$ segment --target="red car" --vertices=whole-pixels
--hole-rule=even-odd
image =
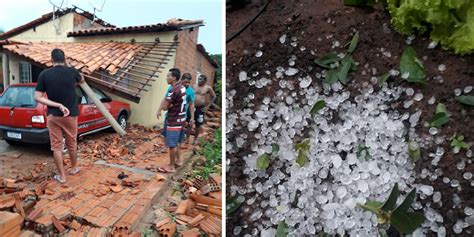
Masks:
[[[18,84],[10,86],[0,97],[0,137],[4,139],[8,144],[13,145],[20,143],[48,144],[50,140],[46,121],[47,117],[47,106],[36,102],[34,98],[36,83],[29,83],[27,84]],[[78,118],[78,135],[79,137],[112,127],[89,98],[85,94],[80,87],[76,87],[76,93],[78,97],[80,114]],[[127,127],[127,120],[130,116],[131,112],[130,105],[126,103],[113,100],[97,88],[92,88],[96,95],[124,129]]]

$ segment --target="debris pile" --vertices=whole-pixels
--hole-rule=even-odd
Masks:
[[[173,218],[167,217],[157,221],[155,225],[156,230],[163,236],[174,236],[179,225],[185,229],[179,232],[184,236],[200,236],[200,231],[204,232],[209,236],[220,236],[222,231],[221,218],[222,220],[222,194],[221,189],[222,181],[220,176],[216,175],[213,175],[207,180],[197,175],[193,180],[185,180],[180,184],[185,191],[186,200],[182,200],[178,203],[164,209]]]

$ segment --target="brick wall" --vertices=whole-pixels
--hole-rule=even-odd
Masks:
[[[178,40],[179,44],[176,50],[176,55],[175,66],[181,70],[181,73],[187,73],[185,72],[191,73],[193,79],[192,83],[195,83],[197,75],[197,53],[196,47],[198,38],[198,34],[199,28],[197,27],[192,30],[190,29],[183,30],[178,32]]]
[[[215,76],[215,72],[216,68],[212,65],[202,53],[198,52],[198,63],[199,67],[198,69],[201,73],[202,74],[207,76],[208,80],[208,84],[212,86],[214,85]]]

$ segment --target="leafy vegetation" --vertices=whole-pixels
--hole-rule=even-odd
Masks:
[[[384,4],[388,10],[391,16],[391,21],[395,28],[398,32],[407,35],[415,33],[422,35],[429,32],[432,41],[441,44],[443,48],[451,50],[460,55],[469,54],[474,52],[474,1],[468,0],[421,0],[417,1],[407,0],[344,0],[344,5],[364,7],[373,7],[376,3],[380,2]]]
[[[406,0],[387,0],[387,7],[392,18],[391,21],[398,32],[408,35],[415,33],[422,34],[429,31],[431,40],[435,42],[439,42],[446,49],[451,49],[458,54],[468,54],[474,52],[474,1],[452,0],[439,0],[435,1],[431,0],[410,1]]]
[[[326,104],[324,100],[320,100],[316,102],[313,106],[310,111],[310,114],[313,115],[315,114],[320,110],[324,108]]]
[[[441,103],[440,102],[437,106],[435,115],[434,115],[430,121],[429,126],[432,127],[438,127],[438,128],[450,121],[449,120],[448,113],[445,105]]]
[[[277,144],[272,144],[272,151],[271,155],[265,153],[261,155],[257,158],[256,168],[259,170],[265,170],[269,167],[270,161],[270,156],[275,157],[278,155],[279,149],[279,145]]]
[[[283,221],[281,221],[278,225],[276,235],[276,237],[286,237],[288,232],[288,228],[287,224]]]
[[[467,105],[474,106],[474,96],[458,96],[454,98],[456,99],[456,100],[463,104]]]
[[[414,163],[420,159],[421,157],[420,148],[419,144],[415,141],[410,141],[408,144],[408,153],[410,160]]]
[[[207,179],[211,173],[216,173],[216,172],[220,173],[219,165],[221,164],[222,160],[222,129],[220,128],[215,131],[214,138],[210,141],[206,141],[201,138],[202,148],[199,152],[200,155],[202,155],[206,158],[206,162],[203,168],[194,172],[196,176],[197,174]]]
[[[366,160],[371,158],[370,154],[369,153],[369,148],[364,144],[359,144],[357,148],[357,150],[356,154],[359,159],[364,159]]]
[[[257,158],[256,168],[259,170],[266,170],[268,168],[269,164],[270,156],[267,154],[265,153],[261,155]]]
[[[464,137],[465,136],[461,135],[454,134],[449,140],[451,141],[450,145],[460,150],[461,149],[469,149],[470,146],[465,142],[464,141]]]
[[[302,167],[307,163],[309,162],[309,157],[308,159],[309,154],[310,144],[309,145],[310,141],[309,139],[305,139],[300,143],[295,145],[295,147],[297,154],[296,163],[301,167]]]
[[[222,102],[222,54],[212,54],[214,55],[210,55],[212,59],[214,59],[217,63],[219,65],[217,69],[216,70],[215,81],[215,85],[214,89],[217,97],[215,103],[220,106],[221,106]]]
[[[404,51],[401,57],[400,64],[400,71],[402,78],[403,78],[409,82],[422,84],[426,84],[425,75],[425,70],[423,65],[421,61],[417,58],[416,53],[414,49],[410,47],[407,47]]]
[[[357,65],[351,56],[351,54],[356,48],[358,44],[359,40],[359,34],[357,31],[352,38],[351,42],[349,44],[347,55],[341,58],[335,53],[329,53],[320,58],[315,60],[314,62],[321,67],[328,69],[326,72],[326,76],[324,82],[328,84],[333,84],[339,81],[343,84],[346,84],[348,81],[348,76],[349,72],[356,70]],[[336,67],[332,66],[336,65]]]
[[[378,223],[382,225],[387,223],[389,224],[402,234],[410,234],[420,226],[424,222],[425,218],[423,214],[419,212],[414,212],[408,211],[415,197],[416,191],[414,188],[407,196],[400,206],[396,207],[397,201],[400,195],[398,184],[395,184],[387,200],[384,202],[369,200],[364,204],[359,204],[360,207],[375,214],[376,214]]]
[[[235,197],[226,198],[226,214],[228,218],[241,206],[243,202],[239,201],[237,197],[238,196],[233,196]]]

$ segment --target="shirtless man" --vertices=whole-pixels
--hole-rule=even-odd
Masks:
[[[193,87],[195,94],[195,99],[194,103],[195,107],[195,111],[194,115],[195,121],[195,136],[193,141],[193,145],[195,145],[201,130],[201,126],[204,122],[205,113],[210,107],[215,100],[216,99],[216,95],[212,87],[206,84],[208,78],[204,75],[200,75],[198,79],[198,85]],[[211,100],[206,103],[206,97],[208,94],[211,96]]]

